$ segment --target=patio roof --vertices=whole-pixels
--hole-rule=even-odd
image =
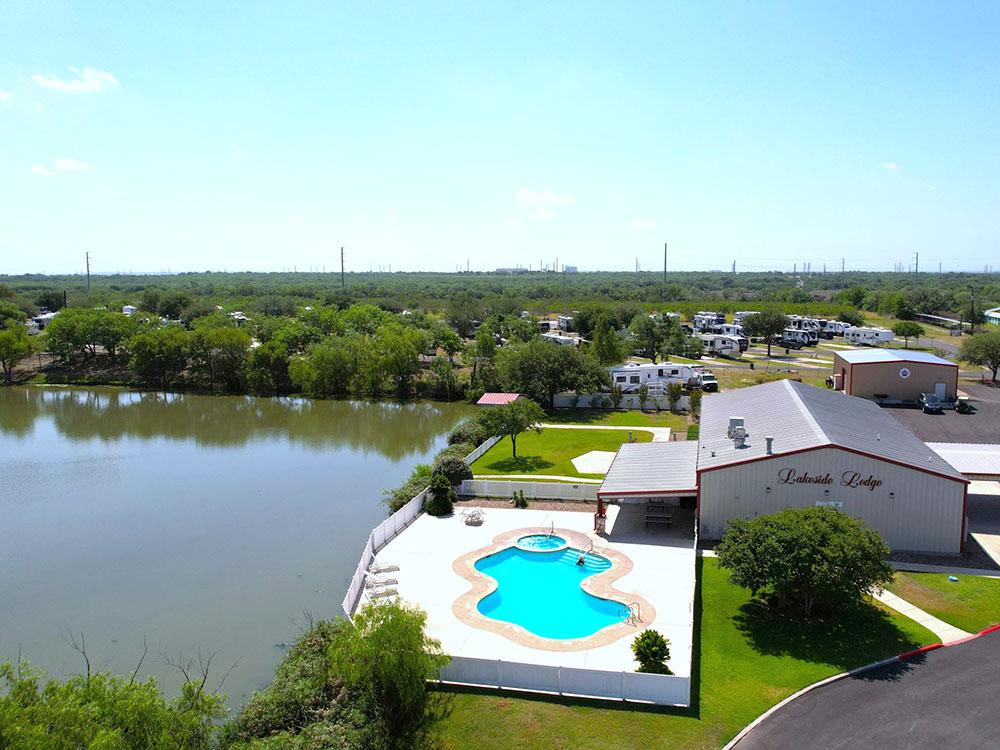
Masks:
[[[964,443],[947,443],[934,442],[926,444],[930,449],[969,479],[993,481],[1000,481],[1000,444]]]
[[[597,494],[602,498],[612,498],[619,496],[691,495],[697,492],[696,468],[698,449],[698,441],[679,441],[673,442],[627,443],[621,446]]]
[[[487,392],[482,395],[477,402],[477,405],[482,406],[505,405],[513,402],[520,398],[521,394],[517,393]]]

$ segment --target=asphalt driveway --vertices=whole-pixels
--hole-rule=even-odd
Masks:
[[[974,382],[960,381],[959,389],[969,394],[975,413],[963,415],[953,410],[947,410],[942,414],[924,414],[920,408],[885,408],[888,412],[921,439],[928,442],[1000,443],[1000,388]]]
[[[737,750],[814,750],[868,748],[895,750],[923,748],[975,748],[996,747],[1000,736],[1000,712],[997,700],[997,688],[1000,683],[1000,632],[995,632],[969,642],[933,651],[907,662],[878,669],[819,688],[790,703],[765,720],[737,745]]]

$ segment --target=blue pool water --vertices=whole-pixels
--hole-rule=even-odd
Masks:
[[[542,551],[559,549],[566,546],[566,540],[561,537],[551,534],[534,534],[521,537],[517,540],[517,546],[523,548]]]
[[[478,611],[489,618],[516,624],[541,637],[557,639],[579,638],[588,636],[607,626],[624,621],[629,615],[629,609],[622,603],[593,596],[579,586],[584,579],[609,568],[612,564],[606,557],[587,552],[583,566],[576,564],[581,554],[580,550],[568,549],[552,552],[536,552],[510,547],[502,551],[478,560],[475,564],[476,569],[498,581],[498,589],[478,602]]]

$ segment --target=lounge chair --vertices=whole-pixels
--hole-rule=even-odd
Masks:
[[[379,574],[392,572],[396,572],[400,570],[399,566],[394,564],[387,564],[383,565],[371,565],[367,572],[371,574]]]
[[[394,585],[398,585],[398,579],[385,577],[376,576],[369,573],[366,574],[364,583],[365,587],[370,589],[374,588],[385,587]]]
[[[478,508],[472,508],[470,509],[466,509],[462,511],[461,516],[466,525],[471,525],[478,526],[482,524],[484,519],[482,511]]]

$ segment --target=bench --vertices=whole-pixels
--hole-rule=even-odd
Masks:
[[[672,511],[661,508],[655,508],[647,507],[645,514],[645,524],[647,529],[651,523],[658,523],[666,525],[668,529],[672,528],[672,524],[673,516]]]

